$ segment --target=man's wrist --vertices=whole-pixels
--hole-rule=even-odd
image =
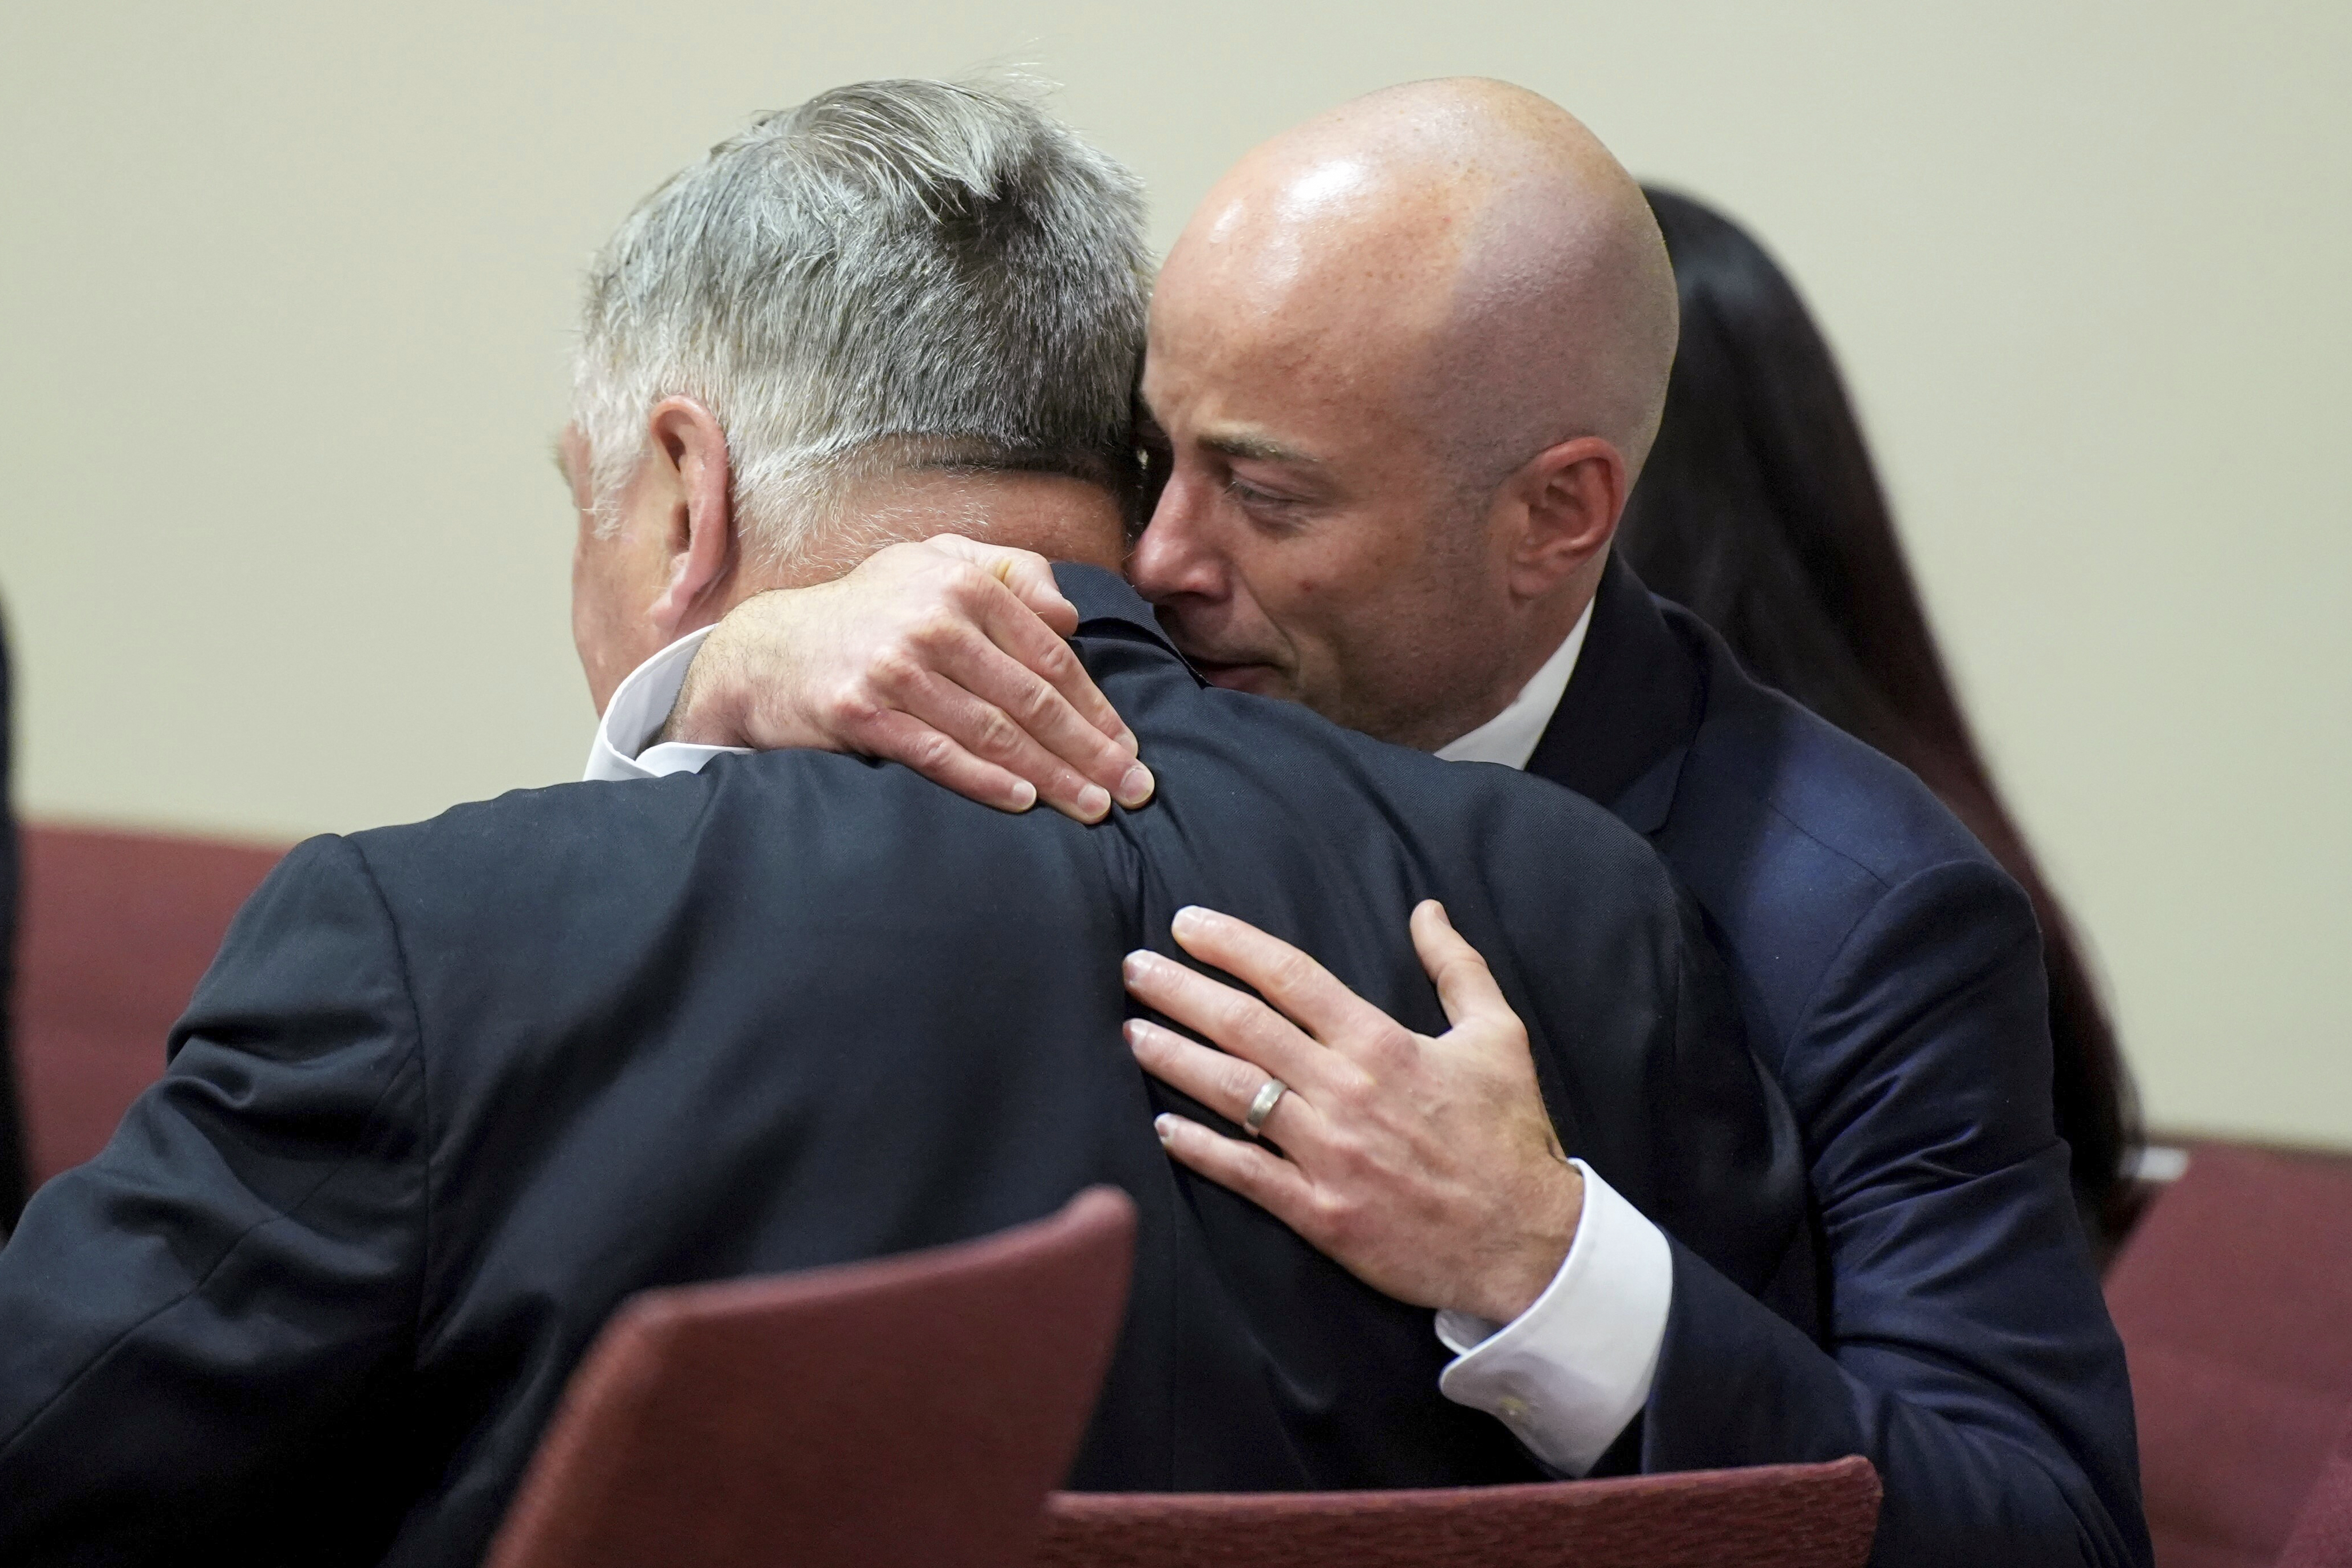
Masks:
[[[1472,1317],[1500,1324],[1518,1319],[1542,1295],[1557,1277],[1574,1245],[1584,1205],[1584,1184],[1580,1168],[1562,1156],[1555,1178],[1545,1185],[1543,1198],[1529,1207],[1542,1217],[1514,1249],[1510,1258],[1476,1282],[1477,1287],[1453,1309]]]
[[[656,739],[660,742],[734,747],[754,744],[758,750],[839,749],[790,689],[790,670],[805,666],[796,656],[814,635],[809,611],[834,584],[810,587],[771,589],[750,596],[712,626],[691,660]],[[780,649],[790,662],[779,661]]]
[[[715,743],[723,743],[743,731],[724,710],[735,702],[724,679],[717,682],[715,695],[706,695],[705,688],[710,685],[714,667],[723,661],[727,628],[724,620],[711,628],[688,666],[671,705],[651,743],[698,742],[709,736],[720,737]],[[693,732],[688,733],[684,721],[689,714],[694,718]]]
[[[1447,1398],[1496,1415],[1542,1462],[1567,1475],[1584,1475],[1646,1403],[1660,1357],[1673,1295],[1673,1256],[1664,1234],[1596,1173],[1583,1185],[1584,1205],[1572,1250],[1545,1290],[1519,1317],[1499,1323],[1449,1311],[1436,1314],[1436,1335],[1458,1357],[1442,1374],[1440,1387]]]

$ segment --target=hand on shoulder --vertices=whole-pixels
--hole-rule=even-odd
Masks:
[[[1265,1001],[1150,952],[1130,955],[1126,981],[1135,997],[1214,1044],[1205,1046],[1145,1019],[1129,1021],[1129,1045],[1146,1070],[1278,1146],[1229,1138],[1181,1116],[1160,1118],[1161,1141],[1179,1162],[1258,1204],[1375,1289],[1405,1301],[1503,1323],[1520,1317],[1560,1271],[1583,1210],[1583,1178],[1563,1153],[1544,1105],[1526,1033],[1481,957],[1431,900],[1414,910],[1411,934],[1453,1027],[1434,1038],[1407,1029],[1354,994],[1307,953],[1240,920],[1204,910],[1180,910],[1173,935],[1189,953],[1245,982]]]
[[[731,609],[698,651],[660,739],[706,744],[835,751],[899,762],[948,788],[997,808],[1019,813],[1040,801],[1082,821],[1099,821],[1114,801],[1131,808],[1150,799],[1155,782],[1138,758],[1138,742],[1064,639],[1076,631],[1077,613],[1055,586],[1049,562],[1038,554],[944,535],[885,548],[835,582],[759,594]]]

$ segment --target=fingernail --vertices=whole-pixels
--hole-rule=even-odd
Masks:
[[[1439,919],[1449,930],[1453,930],[1450,916],[1442,902],[1433,900],[1432,903]]]
[[[1036,804],[1037,793],[1034,785],[1024,780],[1017,781],[1013,795],[1013,811],[1025,812]]]
[[[1199,907],[1187,905],[1176,911],[1171,921],[1171,931],[1180,938],[1198,935],[1204,931],[1208,923],[1208,912]]]
[[[1121,805],[1130,808],[1139,806],[1150,799],[1155,788],[1155,780],[1150,770],[1138,762],[1130,766],[1122,777],[1118,792],[1118,799]]]
[[[1137,950],[1126,955],[1122,966],[1124,978],[1130,984],[1138,983],[1147,976],[1158,956],[1145,950]]]
[[[1130,728],[1123,728],[1115,742],[1130,755],[1139,754],[1139,740]]]
[[[1154,1130],[1164,1149],[1170,1144],[1174,1134],[1175,1119],[1171,1116],[1163,1114],[1154,1118]]]
[[[1088,822],[1097,821],[1108,814],[1112,802],[1108,793],[1097,785],[1088,784],[1082,789],[1076,799],[1076,807],[1080,816]]]

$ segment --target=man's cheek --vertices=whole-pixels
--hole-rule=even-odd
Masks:
[[[1348,669],[1330,645],[1321,638],[1294,635],[1289,638],[1293,659],[1286,694],[1329,718],[1344,708]]]

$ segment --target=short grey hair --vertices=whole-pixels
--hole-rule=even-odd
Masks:
[[[847,480],[896,464],[1048,470],[1097,480],[1129,500],[1137,479],[1131,421],[1150,275],[1140,182],[1040,109],[1029,83],[880,80],[843,87],[758,120],[639,204],[591,268],[576,362],[573,416],[589,448],[591,491],[602,527],[616,526],[618,496],[644,453],[649,411],[664,397],[685,395],[705,404],[727,433],[736,511],[748,542],[786,561],[822,544]]]

